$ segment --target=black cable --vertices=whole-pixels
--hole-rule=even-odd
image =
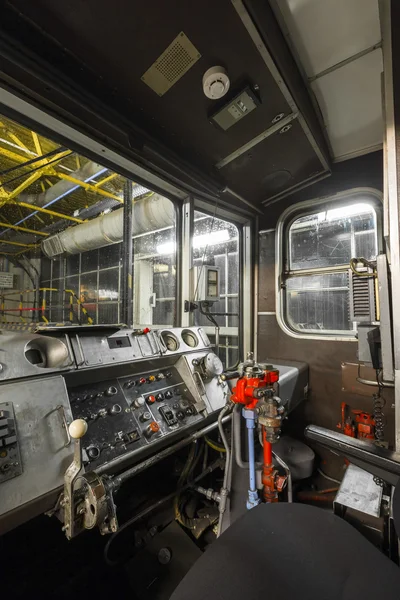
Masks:
[[[4,187],[9,184],[19,179],[26,177],[39,170],[50,165],[55,162],[57,162],[62,159],[56,158],[52,160],[47,162],[44,166],[42,165],[28,171],[1,184],[0,183],[0,187]],[[69,156],[75,152],[71,151],[70,152],[63,157],[62,156],[63,159]]]
[[[0,176],[2,176],[15,170],[17,170],[25,167],[54,155],[67,150],[68,149],[64,147],[60,147],[43,155],[37,157],[33,159],[27,161],[19,165],[0,171]]]

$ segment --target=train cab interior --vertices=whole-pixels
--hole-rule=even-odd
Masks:
[[[6,0],[1,3],[0,46],[0,589],[5,598],[116,598],[136,600],[294,600],[394,600],[400,598],[400,314],[396,300],[400,295],[400,4],[395,0],[147,0],[65,0]]]

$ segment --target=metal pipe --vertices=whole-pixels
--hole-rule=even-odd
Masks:
[[[285,470],[287,477],[288,500],[289,504],[293,502],[293,491],[292,480],[291,471],[289,467],[285,461],[277,454],[274,452],[272,452],[273,456],[280,466]]]
[[[222,521],[226,506],[229,493],[229,486],[228,484],[231,465],[231,451],[223,426],[223,419],[226,414],[233,409],[233,405],[227,403],[220,412],[218,419],[218,427],[225,450],[226,454],[224,475],[223,484],[220,492],[219,513],[219,518],[217,530],[217,537],[219,537],[222,529]]]
[[[132,182],[127,179],[124,186],[123,228],[123,254],[122,277],[122,320],[128,328],[132,327],[133,321],[133,250],[132,227],[133,206],[132,203]]]
[[[49,234],[38,231],[31,229],[22,227],[18,225],[15,225],[3,222],[0,222],[0,227],[4,227],[8,229],[6,230],[12,229],[16,231],[21,231],[27,233],[29,233],[35,235],[39,235],[45,237],[47,237]],[[5,232],[1,232],[0,235],[3,233],[7,233]]]
[[[131,478],[146,470],[157,463],[204,436],[218,427],[218,422],[216,421],[201,429],[191,434],[187,437],[139,463],[126,471],[114,477],[114,485],[118,487]],[[138,450],[134,450],[111,461],[106,464],[99,467],[96,471],[99,475],[103,474],[120,465],[136,455]],[[232,416],[228,415],[223,418],[221,422],[225,423],[229,421]]]
[[[248,439],[249,461],[249,488],[251,492],[256,492],[256,485],[255,462],[255,455],[254,432],[254,419],[246,419],[246,426],[248,434]]]
[[[258,495],[256,484],[256,474],[255,453],[254,432],[256,415],[255,417],[255,411],[243,409],[245,415],[247,431],[248,431],[248,442],[249,464],[249,484],[248,497],[246,505],[248,510],[252,509],[260,503],[260,499]]]
[[[42,251],[50,258],[64,254],[71,255],[121,242],[123,238],[124,209],[121,208],[107,214],[104,214],[89,221],[63,231],[48,238],[47,243],[42,245]],[[175,224],[175,209],[173,203],[165,197],[155,194],[138,201],[133,201],[132,235],[144,232],[149,232],[159,228]]]
[[[81,219],[68,215],[51,210],[36,206],[29,203],[22,202],[16,201],[11,204],[18,206],[26,208],[35,210],[35,212],[41,212],[53,216],[72,221],[77,223],[81,223],[85,222]]]

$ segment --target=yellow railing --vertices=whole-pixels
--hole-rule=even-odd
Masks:
[[[24,314],[30,312],[31,314],[40,313],[41,318],[46,324],[50,323],[45,314],[51,307],[47,301],[47,294],[50,292],[61,292],[68,298],[69,306],[69,319],[72,323],[75,319],[80,322],[74,310],[74,302],[79,307],[81,312],[85,317],[89,325],[94,323],[83,303],[72,289],[66,289],[43,287],[39,288],[5,292],[0,290],[0,313],[3,323],[7,322],[5,317],[10,315],[15,316],[16,312],[21,322],[26,324],[26,320]],[[40,306],[36,306],[36,301],[28,301],[24,300],[24,295],[41,292],[41,301]],[[6,307],[6,302],[18,302],[18,307],[14,308]],[[8,298],[14,295],[20,296],[18,299]],[[27,304],[34,304],[32,307],[24,306]]]

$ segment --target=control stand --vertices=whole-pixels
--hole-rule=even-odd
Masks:
[[[97,475],[94,471],[83,473],[82,447],[81,441],[88,429],[87,421],[81,419],[76,419],[69,426],[69,433],[74,442],[74,457],[72,462],[65,472],[64,481],[64,490],[53,513],[57,513],[64,524],[62,528],[67,538],[71,539],[86,529],[91,529],[98,526],[102,535],[115,532],[118,528],[116,509],[113,498],[113,489],[110,477]]]

